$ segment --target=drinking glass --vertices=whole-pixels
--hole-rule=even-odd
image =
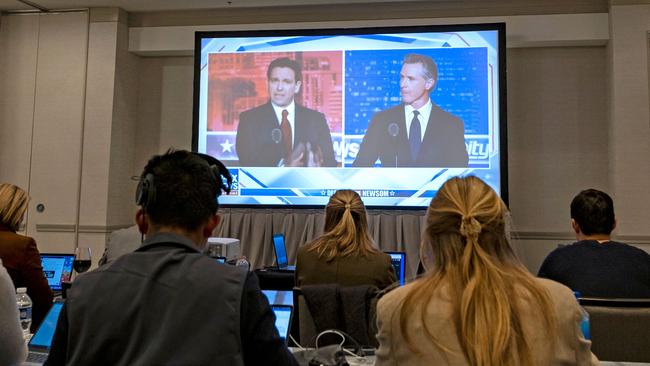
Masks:
[[[79,274],[85,272],[90,268],[91,264],[91,251],[89,247],[76,247],[75,250],[75,255],[73,263],[73,267],[75,271]]]

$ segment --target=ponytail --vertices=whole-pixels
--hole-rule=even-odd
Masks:
[[[452,304],[453,320],[458,337],[458,341],[469,364],[479,366],[533,364],[531,348],[525,338],[521,321],[523,312],[532,310],[521,309],[519,298],[529,298],[532,305],[536,306],[550,339],[555,337],[555,315],[549,294],[522,265],[514,254],[506,239],[504,215],[507,211],[503,203],[492,189],[476,177],[452,178],[443,185],[430,205],[420,253],[431,252],[432,263],[427,265],[427,273],[413,284],[401,304],[401,309],[393,314],[398,317],[401,334],[411,350],[421,354],[408,330],[413,322],[421,324],[425,334],[434,346],[444,354],[453,353],[435,335],[427,316],[427,307],[434,297],[450,297]]]
[[[331,197],[326,209],[326,225],[324,234],[309,244],[309,250],[318,252],[319,256],[329,262],[339,256],[346,256],[357,254],[364,256],[378,251],[374,248],[367,229],[367,221],[365,209],[361,200],[356,192],[349,190],[339,190]]]

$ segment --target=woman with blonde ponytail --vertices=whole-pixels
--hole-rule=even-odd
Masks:
[[[357,193],[351,190],[338,190],[330,199],[326,209],[324,234],[298,250],[296,269],[296,282],[297,286],[334,283],[343,286],[374,285],[382,289],[392,284],[396,279],[389,256],[375,248],[374,244],[368,232],[368,226],[365,206]]]
[[[571,290],[559,283],[533,277],[519,261],[506,239],[504,218],[507,213],[506,206],[493,190],[478,178],[471,176],[463,178],[452,178],[443,185],[429,206],[426,225],[420,250],[421,258],[427,270],[424,276],[412,283],[390,292],[380,299],[377,312],[380,346],[377,352],[377,365],[471,365],[475,366],[554,365],[595,365],[599,362],[590,351],[590,342],[584,339],[579,326],[582,314]]]

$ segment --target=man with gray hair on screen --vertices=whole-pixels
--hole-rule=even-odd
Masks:
[[[438,67],[430,56],[419,54],[409,54],[404,57],[400,75],[399,86],[402,103],[389,109],[376,113],[372,118],[353,164],[354,167],[373,167],[378,160],[382,167],[466,167],[469,162],[464,140],[464,125],[461,119],[442,109],[431,100],[430,94],[436,85],[438,77]]]

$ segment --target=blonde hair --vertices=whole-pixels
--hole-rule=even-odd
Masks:
[[[555,336],[555,316],[549,293],[535,279],[518,260],[506,238],[504,218],[507,212],[506,206],[493,190],[477,177],[470,176],[463,178],[452,178],[442,186],[428,208],[426,225],[420,250],[422,255],[429,251],[430,260],[424,262],[428,270],[425,276],[416,281],[404,300],[399,316],[401,333],[412,351],[419,352],[407,330],[409,322],[421,323],[426,334],[434,345],[446,353],[451,352],[437,340],[426,321],[426,306],[442,285],[449,289],[453,308],[453,320],[460,345],[469,363],[476,366],[533,364],[530,346],[523,335],[522,310],[517,304],[517,299],[523,296],[530,299],[530,303],[538,308],[525,311],[539,311],[551,340]],[[414,318],[419,309],[420,319]]]
[[[379,251],[373,246],[373,242],[368,232],[368,228],[367,217],[365,207],[360,197],[355,191],[349,190],[338,190],[331,197],[326,208],[324,234],[309,244],[308,245],[308,250],[318,252],[320,258],[324,259],[328,262],[338,257],[343,257],[359,253],[362,257]]]
[[[27,209],[29,198],[26,192],[17,186],[10,184],[4,183],[0,185],[0,224],[4,225],[12,230],[17,231],[19,228],[20,224]]]

